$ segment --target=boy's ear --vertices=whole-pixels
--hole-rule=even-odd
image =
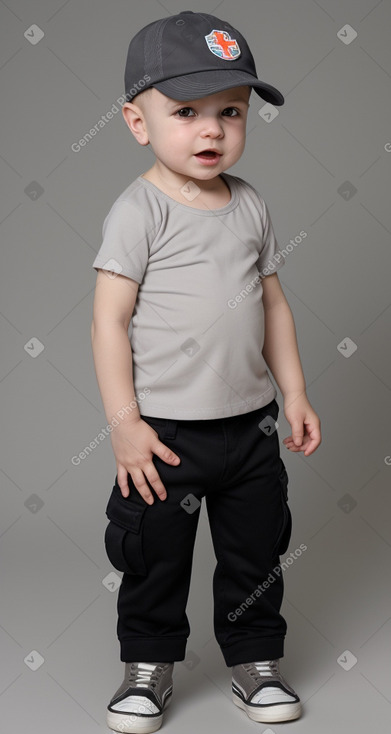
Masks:
[[[122,106],[122,114],[127,125],[139,144],[145,146],[149,144],[149,140],[144,116],[140,108],[133,103],[127,102]]]

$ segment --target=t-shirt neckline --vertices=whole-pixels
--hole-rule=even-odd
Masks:
[[[164,192],[149,180],[144,178],[140,175],[137,180],[168,201],[183,209],[196,215],[205,216],[217,216],[228,213],[238,205],[238,197],[235,178],[222,173],[220,175],[226,182],[231,194],[231,200],[223,207],[212,209],[207,209],[205,210],[183,204],[182,204]]]

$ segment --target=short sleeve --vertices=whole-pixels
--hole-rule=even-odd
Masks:
[[[92,266],[96,271],[100,269],[111,271],[133,279],[140,284],[143,280],[149,257],[149,251],[150,241],[157,229],[148,228],[147,217],[140,207],[127,201],[117,201],[113,205],[104,221],[102,229],[103,240]]]
[[[272,274],[284,265],[285,259],[279,247],[274,231],[269,211],[264,199],[260,198],[261,208],[262,232],[262,248],[260,252],[257,265],[260,273],[265,276]]]

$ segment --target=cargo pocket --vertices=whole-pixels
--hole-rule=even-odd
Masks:
[[[292,527],[292,518],[290,508],[288,502],[288,475],[284,463],[280,457],[280,466],[279,479],[281,496],[282,516],[282,525],[276,542],[273,549],[273,557],[282,555],[287,551],[291,537]]]
[[[124,498],[117,483],[113,488],[106,510],[106,514],[110,522],[106,528],[104,540],[107,555],[111,563],[117,570],[134,575],[146,575],[147,571],[143,551],[143,518],[148,505],[141,497],[134,494],[137,490],[130,489],[130,494],[128,498]]]

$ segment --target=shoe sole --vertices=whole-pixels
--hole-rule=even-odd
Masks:
[[[165,699],[165,700],[161,714],[152,717],[142,717],[134,713],[116,713],[108,710],[106,719],[108,727],[115,731],[123,732],[126,734],[150,734],[156,731],[161,727],[163,720],[163,715],[172,698],[172,694]]]
[[[257,722],[266,723],[287,721],[299,718],[302,712],[301,706],[300,702],[276,705],[266,707],[261,710],[252,706],[247,705],[243,700],[234,693],[232,693],[232,699],[235,705],[244,710],[250,719]]]

